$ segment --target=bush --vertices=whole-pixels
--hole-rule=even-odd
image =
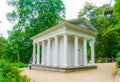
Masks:
[[[120,57],[120,52],[116,54],[116,57]]]
[[[12,65],[8,62],[4,60],[0,60],[0,82],[30,82],[30,79],[24,75],[21,75],[22,70],[19,70],[18,67]]]
[[[27,64],[21,63],[11,63],[12,66],[15,66],[19,68],[23,68],[29,66]]]
[[[99,58],[97,61],[97,63],[106,63],[111,62],[113,61],[109,58]]]
[[[120,53],[117,53],[116,58],[116,63],[117,67],[120,67]]]
[[[112,62],[111,58],[107,58],[107,62]]]

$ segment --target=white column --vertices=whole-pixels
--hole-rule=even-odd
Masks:
[[[68,67],[68,56],[67,58],[68,54],[67,56],[68,44],[68,38],[66,34],[64,34],[64,40],[63,38],[64,44],[64,58],[63,56],[64,60],[63,59],[64,62],[63,67]]]
[[[45,65],[45,59],[46,61],[45,54],[45,41],[42,41],[42,65]]]
[[[91,65],[94,65],[94,40],[91,40]]]
[[[48,39],[47,48],[47,66],[50,66],[51,64],[51,41],[52,40]]]
[[[83,38],[83,62],[84,64],[82,65],[87,66],[87,42],[86,38]]]
[[[40,63],[40,45],[41,44],[37,43],[37,65],[41,64]]]
[[[78,53],[78,37],[76,35],[74,38],[74,47],[75,51],[74,49],[75,53],[75,62],[74,66],[78,67],[79,65],[79,60],[78,56],[79,58]]]
[[[33,62],[31,63],[35,64],[36,58],[36,44],[33,44]]]
[[[54,66],[58,66],[59,59],[58,58],[58,37],[56,35],[55,40],[55,58],[54,56],[55,60],[54,58],[55,62],[54,60]]]

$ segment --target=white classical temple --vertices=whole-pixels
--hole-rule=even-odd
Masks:
[[[90,44],[91,60],[91,64],[88,65],[90,66],[94,66],[94,38],[97,32],[97,30],[84,18],[80,18],[82,19],[78,19],[63,21],[62,23],[58,24],[55,26],[51,27],[51,28],[36,35],[31,38],[33,41],[33,65],[36,65],[50,67],[67,68],[83,67],[88,66],[87,51],[87,42],[91,43]]]

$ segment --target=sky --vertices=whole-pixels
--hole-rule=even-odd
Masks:
[[[104,4],[109,4],[111,0],[62,0],[65,5],[66,9],[66,20],[71,19],[76,19],[78,16],[78,14],[81,8],[82,10],[83,6],[85,3],[87,1],[96,5],[97,6],[102,6]],[[7,22],[6,14],[11,11],[12,11],[13,8],[7,5],[6,2],[8,0],[0,0],[0,21],[2,21],[0,24],[0,36],[2,34],[3,37],[7,38],[8,37],[7,32],[7,30],[11,30],[13,25],[14,24],[11,24],[8,20]]]

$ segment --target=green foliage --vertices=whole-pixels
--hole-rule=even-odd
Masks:
[[[117,0],[113,9],[112,7],[109,8],[110,10],[114,9],[113,15],[112,16],[109,20],[104,16],[104,12],[109,9],[106,7],[108,5],[106,4],[100,7],[96,7],[95,5],[88,3],[85,4],[83,10],[82,9],[79,13],[79,18],[86,17],[87,17],[92,24],[98,31],[98,33],[96,37],[95,48],[96,58],[102,57],[107,58],[109,58],[116,57],[116,53],[119,51],[120,47],[120,32],[119,27],[116,27],[119,25],[117,25],[120,19],[120,17],[117,15],[120,14],[119,10],[120,8],[117,6],[119,6],[118,3],[119,5],[119,0]],[[117,13],[119,14],[116,14]]]
[[[104,47],[106,50],[106,56],[109,57],[116,55],[116,54],[118,51],[117,46],[119,43],[118,44],[118,39],[117,39],[119,35],[120,34],[116,31],[117,29],[116,28],[112,28],[111,26],[111,28],[109,27],[105,33],[104,31],[102,38],[103,36],[104,43],[103,41]],[[106,38],[107,38],[107,39],[106,40]],[[110,56],[110,54],[111,54],[111,55]]]
[[[91,59],[91,51],[90,46],[90,42],[87,42],[87,53],[88,63]]]
[[[0,60],[3,56],[2,54],[3,52],[3,46],[5,45],[6,39],[5,38],[0,36]]]
[[[89,18],[90,18],[91,11],[92,13],[93,11],[96,7],[96,6],[87,2],[86,2],[84,6],[83,5],[83,9],[80,10],[78,17],[80,18],[85,16]]]
[[[120,53],[117,53],[116,56],[116,61],[117,67],[120,67]]]
[[[103,63],[112,62],[111,58],[105,58],[101,57],[103,58],[98,59],[100,58],[96,59],[97,64],[98,63]]]
[[[61,22],[65,17],[65,7],[62,1],[63,0],[13,0],[11,1],[7,1],[8,5],[15,7],[13,8],[15,9],[11,12],[9,12],[6,16],[9,21],[13,23],[13,22],[17,22],[16,23],[13,28],[11,32],[9,32],[9,36],[8,40],[6,44],[6,46],[4,46],[4,52],[3,54],[5,59],[7,59],[11,62],[17,62],[15,61],[21,62],[28,63],[30,60],[32,56],[32,41],[29,39],[33,36],[51,27],[56,24]]]
[[[116,15],[116,17],[117,15],[119,19],[120,17],[120,7],[119,3],[120,5],[120,0],[116,0],[114,7],[114,11]]]
[[[17,61],[16,52],[17,54],[16,49],[16,45],[14,43],[14,45],[9,41],[7,41],[3,47],[3,58],[5,58],[5,59],[10,61],[11,62],[17,62]]]
[[[19,68],[23,68],[29,66],[26,64],[22,63],[18,62],[20,63],[11,63],[11,65]]]
[[[117,27],[119,27],[120,29],[120,7],[119,3],[120,5],[120,0],[116,0],[113,11],[114,11],[114,13],[118,18]]]
[[[30,82],[30,80],[27,76],[23,75],[21,75],[22,70],[19,70],[17,67],[13,66],[8,62],[4,60],[0,60],[0,82]]]
[[[118,53],[117,52],[116,57],[120,57],[120,53]]]

